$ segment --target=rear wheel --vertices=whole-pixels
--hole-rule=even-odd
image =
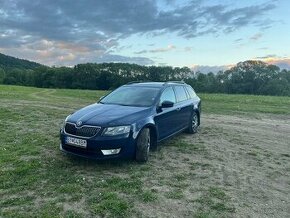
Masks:
[[[192,134],[197,132],[198,126],[199,125],[198,122],[199,118],[197,113],[195,112],[193,112],[190,120],[189,126],[187,130],[187,132]]]
[[[150,130],[149,128],[145,128],[141,130],[137,139],[136,150],[136,161],[141,162],[147,162],[148,160],[150,147],[151,143]]]

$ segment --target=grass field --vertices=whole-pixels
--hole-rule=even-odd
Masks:
[[[202,126],[196,135],[181,134],[163,143],[160,150],[151,154],[148,164],[138,164],[132,160],[97,162],[63,155],[59,150],[59,127],[67,115],[77,109],[95,102],[107,92],[100,91],[44,89],[0,85],[0,217],[290,217],[290,211],[290,122],[290,97],[282,97],[208,94],[201,94],[202,102]]]

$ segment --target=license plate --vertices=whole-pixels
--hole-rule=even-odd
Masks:
[[[85,148],[87,147],[87,141],[83,139],[74,138],[72,137],[66,137],[66,144],[67,144],[78,147]]]

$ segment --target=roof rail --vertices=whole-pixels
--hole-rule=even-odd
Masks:
[[[168,81],[164,82],[163,86],[164,85],[171,83],[182,84],[187,84],[182,80],[180,81]],[[145,81],[147,80],[143,81],[145,80],[141,81],[131,81],[125,84],[126,85],[138,83],[151,82],[153,81],[147,81],[149,80]]]
[[[181,81],[168,81],[163,84],[165,85],[169,83],[175,83],[182,84],[186,84],[183,80]]]
[[[150,81],[131,81],[125,84],[127,85],[137,83],[148,82]]]

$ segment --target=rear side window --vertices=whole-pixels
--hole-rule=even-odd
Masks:
[[[174,103],[176,103],[176,100],[174,92],[172,87],[169,87],[165,89],[161,95],[160,100],[160,104],[165,101],[170,101]]]
[[[196,97],[196,93],[195,92],[192,88],[187,86],[186,88],[190,96],[190,98],[192,98]]]
[[[187,100],[187,95],[184,88],[182,87],[184,86],[175,86],[176,96],[177,98],[177,102],[181,102],[182,101]]]

